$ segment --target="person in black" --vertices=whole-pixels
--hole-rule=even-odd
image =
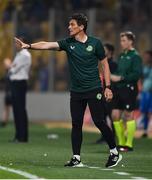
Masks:
[[[27,49],[29,48],[33,49],[46,50],[56,50],[60,51],[63,50],[67,53],[70,72],[71,82],[71,89],[70,108],[72,120],[72,131],[71,135],[73,156],[70,161],[65,164],[66,167],[82,167],[83,165],[80,158],[80,154],[82,141],[82,131],[83,120],[84,112],[88,103],[90,109],[93,120],[96,126],[103,134],[105,138],[110,150],[110,154],[107,162],[105,166],[109,168],[117,165],[121,161],[122,157],[117,150],[115,140],[112,132],[104,121],[104,111],[103,96],[108,101],[112,99],[113,95],[110,86],[110,72],[108,63],[105,54],[103,46],[100,40],[92,36],[88,36],[86,32],[88,20],[84,14],[75,14],[70,17],[69,24],[68,28],[70,37],[54,42],[47,42],[43,41],[31,44],[27,44],[23,42],[16,38],[16,44],[23,48]],[[99,75],[99,71],[98,66],[99,60],[103,68],[106,86],[104,92],[101,86],[101,81]]]
[[[141,77],[142,71],[142,60],[140,55],[138,51],[134,48],[135,44],[135,40],[136,38],[134,33],[130,31],[127,31],[120,33],[120,43],[122,50],[117,60],[118,66],[118,67],[115,73],[111,75],[111,80],[114,84],[114,88],[113,95],[114,93],[113,104],[112,117],[118,142],[118,147],[116,147],[120,150],[118,151],[127,152],[133,151],[133,144],[134,136],[136,129],[136,122],[134,118],[134,110],[137,109],[137,105],[138,85],[138,81]]]
[[[115,49],[113,45],[109,43],[105,43],[107,44],[104,44],[105,53],[107,57],[108,62],[110,70],[110,71],[112,74],[116,71],[117,67],[117,63],[115,62],[113,58]]]
[[[113,60],[114,52],[114,47],[113,45],[109,43],[105,43],[104,45],[105,53],[107,57],[108,62],[110,70],[110,71],[112,74],[116,71],[117,67],[117,63]],[[107,102],[105,101],[105,107],[104,118],[106,122],[108,116],[108,118],[109,118],[111,122],[111,126],[114,133],[114,130],[112,118],[111,116],[112,112],[112,106],[111,102]],[[103,136],[101,134],[101,136],[96,142],[96,144],[99,144],[105,142],[105,140]]]
[[[8,123],[9,119],[10,110],[12,106],[12,97],[11,88],[10,81],[8,73],[8,70],[11,64],[11,60],[8,58],[7,57],[4,61],[5,73],[4,82],[5,84],[4,95],[5,93],[4,98],[4,107],[2,117],[2,122],[0,124],[1,127],[5,127]]]
[[[10,78],[11,82],[12,102],[13,108],[13,112],[15,127],[15,136],[13,140],[13,142],[18,142],[16,143],[28,142],[28,116],[26,106],[26,100],[27,86],[27,82],[29,78],[29,73],[31,65],[31,55],[28,51],[27,49],[23,49],[19,46],[16,47],[17,52],[16,54],[9,70]]]

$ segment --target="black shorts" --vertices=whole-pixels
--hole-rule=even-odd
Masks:
[[[113,95],[114,95],[112,103],[112,108],[115,109],[126,110],[131,111],[137,109],[137,101],[138,89],[137,85],[132,85],[128,84],[124,87],[115,87],[113,90]]]
[[[4,98],[4,104],[7,106],[11,106],[12,104],[12,97],[11,93],[6,93],[5,97]]]
[[[78,100],[82,100],[86,99],[87,100],[92,99],[103,100],[104,96],[103,98],[103,92],[102,88],[98,88],[84,92],[76,92],[72,91],[70,92],[71,98],[72,100],[76,100],[74,99]]]
[[[71,91],[70,107],[71,111],[72,121],[81,121],[82,123],[84,114],[87,104],[88,104],[93,120],[94,121],[100,120],[104,120],[104,108],[103,93],[101,88],[99,88],[86,92],[81,92],[83,93],[75,92]]]

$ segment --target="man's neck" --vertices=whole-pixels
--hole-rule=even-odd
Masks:
[[[112,60],[114,58],[110,55],[107,55],[108,60]]]
[[[132,47],[127,47],[129,48],[125,49],[125,52],[127,52],[131,50],[134,50],[134,47],[130,46]]]
[[[80,42],[85,43],[87,41],[88,37],[83,31],[79,33],[75,36],[75,39]]]

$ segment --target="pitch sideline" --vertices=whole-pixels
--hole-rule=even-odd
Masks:
[[[14,173],[22,176],[29,179],[43,179],[45,178],[41,178],[36,175],[32,174],[29,173],[24,171],[11,168],[10,168],[3,166],[0,165],[0,169],[5,171]]]

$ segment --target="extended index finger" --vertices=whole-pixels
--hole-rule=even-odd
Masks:
[[[15,42],[21,44],[22,44],[22,41],[19,39],[15,37],[14,38]]]

